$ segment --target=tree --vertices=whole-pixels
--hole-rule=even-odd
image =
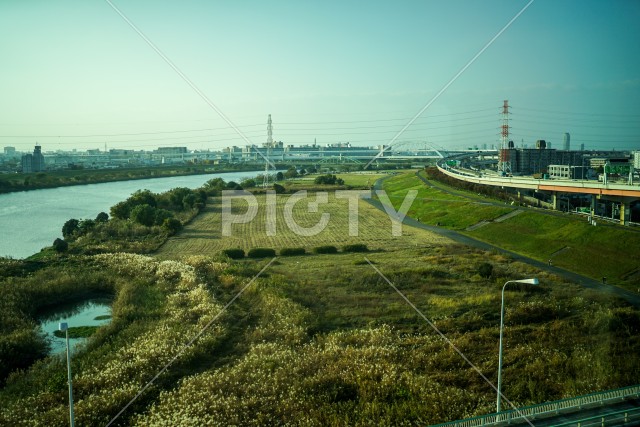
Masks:
[[[169,199],[171,204],[175,207],[181,210],[185,208],[184,199],[193,193],[189,188],[183,187],[178,187],[170,190],[169,194]],[[190,209],[193,205],[189,206]],[[194,201],[195,203],[195,198]]]
[[[157,207],[157,202],[155,194],[150,191],[151,190],[139,190],[135,192],[131,195],[127,201],[129,202],[131,206],[134,206],[146,204],[153,207]]]
[[[102,222],[106,222],[109,220],[109,216],[108,214],[104,212],[100,212],[97,216],[96,215],[95,222],[102,223]]]
[[[208,189],[224,189],[226,186],[224,179],[220,178],[215,178],[210,180],[205,183],[204,187]]]
[[[162,224],[163,229],[165,229],[169,235],[173,235],[177,233],[182,227],[182,224],[178,219],[174,218],[166,218]]]
[[[65,239],[71,237],[78,231],[79,225],[79,221],[76,219],[71,219],[67,221],[66,221],[62,228],[62,234]]]
[[[173,218],[174,216],[172,212],[164,209],[156,209],[154,213],[154,217],[153,224],[156,225],[163,225],[165,220],[168,219]]]
[[[243,188],[241,185],[233,181],[229,181],[226,185],[226,188],[230,190],[242,190]]]
[[[82,235],[86,234],[90,231],[95,227],[96,223],[94,220],[90,219],[84,219],[79,222],[78,227],[78,233]]]
[[[131,207],[127,201],[122,201],[112,206],[110,209],[111,216],[114,218],[125,220],[129,218],[131,210]]]
[[[53,247],[55,251],[60,253],[62,252],[66,252],[68,249],[68,244],[66,241],[59,238],[56,238],[53,243]]]
[[[242,180],[240,184],[243,188],[247,188],[256,187],[256,183],[255,179],[251,178],[249,178]]]
[[[344,184],[344,180],[340,178],[336,177],[336,175],[331,174],[327,174],[325,175],[321,175],[315,178],[314,182],[315,184],[334,185],[342,185]]]
[[[182,199],[182,205],[183,209],[193,209],[196,203],[197,199],[195,194],[191,193],[187,195]]]
[[[280,171],[279,170],[276,174],[276,178],[275,176],[276,181],[280,181],[284,180],[284,174]]]
[[[154,225],[156,217],[156,209],[148,204],[143,204],[134,207],[131,211],[130,215],[130,219],[142,225],[150,226]]]
[[[294,166],[292,166],[284,173],[284,177],[288,179],[293,178],[295,178],[299,176],[299,174],[297,170]]]

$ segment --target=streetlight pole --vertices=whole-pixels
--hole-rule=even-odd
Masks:
[[[501,412],[501,400],[502,394],[501,395],[502,374],[501,376],[503,353],[502,348],[503,336],[504,314],[504,303],[505,289],[508,284],[513,283],[522,283],[527,284],[538,285],[539,283],[538,278],[533,278],[529,279],[524,279],[507,281],[504,285],[502,289],[501,315],[500,322],[499,356],[498,369],[497,396],[497,413]]]
[[[74,414],[73,391],[72,383],[71,362],[69,339],[68,324],[66,323],[59,323],[59,331],[65,331],[66,337],[66,350],[67,364],[68,378],[69,400],[69,404],[70,426],[75,427]]]

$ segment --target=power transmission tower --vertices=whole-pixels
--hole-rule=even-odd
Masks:
[[[263,178],[263,187],[265,188],[269,187],[270,181],[270,167],[271,149],[273,145],[273,130],[272,123],[271,114],[269,114],[267,124],[267,136],[266,149],[265,170]]]

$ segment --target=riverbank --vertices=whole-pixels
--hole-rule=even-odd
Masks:
[[[215,174],[233,172],[254,172],[258,173],[260,169],[258,165],[243,165],[219,167],[211,165],[174,165],[168,166],[143,167],[114,169],[85,169],[52,171],[33,173],[0,174],[0,194],[24,191],[71,186],[101,183],[171,177],[182,176]]]
[[[221,178],[227,182],[231,181],[240,182],[244,179],[259,174],[254,171],[179,176],[81,185],[0,194],[0,236],[0,256],[7,256],[15,258],[25,258],[37,253],[44,247],[51,245],[56,238],[62,238],[61,230],[66,221],[72,218],[79,219],[95,219],[100,212],[108,213],[112,206],[126,199],[134,192],[145,189],[155,193],[162,193],[178,187],[199,188],[212,179]]]

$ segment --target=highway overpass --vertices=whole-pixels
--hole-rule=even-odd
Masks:
[[[439,163],[438,168],[442,173],[459,180],[482,185],[495,186],[504,188],[523,189],[551,193],[553,207],[557,208],[559,194],[568,193],[592,195],[591,214],[595,214],[595,206],[596,200],[601,199],[619,203],[620,224],[628,225],[630,220],[631,204],[640,200],[640,184],[615,183],[611,182],[604,183],[599,181],[585,180],[550,179],[537,179],[530,177],[518,177],[500,176],[480,171],[465,171],[447,166],[449,165]]]

